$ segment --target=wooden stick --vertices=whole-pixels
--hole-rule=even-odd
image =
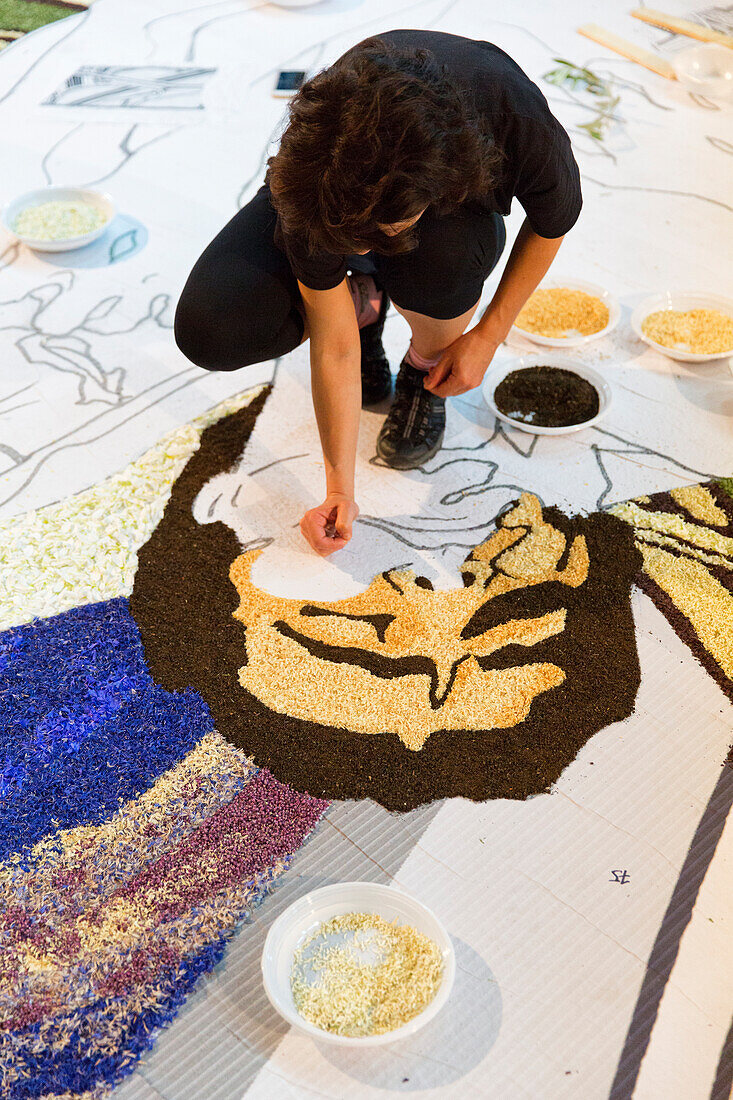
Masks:
[[[684,35],[705,42],[711,42],[733,48],[733,37],[689,20],[668,15],[655,9],[642,8],[632,10],[631,15],[637,19],[677,34]]]
[[[586,24],[578,28],[578,33],[644,67],[668,79],[677,79],[674,70],[669,63],[655,54],[595,24]]]

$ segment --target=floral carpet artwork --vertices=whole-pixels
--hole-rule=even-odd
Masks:
[[[468,552],[450,588],[435,589],[429,578],[395,564],[378,574],[360,594],[338,601],[306,601],[278,596],[259,589],[251,574],[263,547],[241,552],[236,534],[222,522],[197,523],[193,507],[203,488],[243,460],[241,453],[259,408],[254,403],[206,429],[197,452],[177,479],[163,517],[141,552],[131,602],[153,676],[171,688],[194,684],[213,712],[217,729],[287,782],[327,798],[372,797],[389,809],[403,810],[446,796],[525,798],[548,788],[592,732],[631,713],[639,676],[629,595],[639,562],[631,534],[620,521],[605,515],[571,519],[528,494],[500,519],[496,532],[486,516],[487,539]]]
[[[335,797],[370,797],[398,810],[450,795],[521,800],[549,789],[592,734],[632,713],[640,681],[630,598],[632,584],[657,585],[659,606],[687,642],[697,628],[709,669],[720,683],[730,668],[722,625],[730,611],[731,501],[725,482],[695,486],[613,507],[612,512],[571,517],[524,490],[496,517],[475,513],[469,551],[459,544],[457,577],[434,583],[420,569],[398,562],[334,601],[314,597],[327,584],[352,586],[353,577],[305,578],[310,597],[269,592],[256,572],[273,540],[243,542],[211,506],[227,477],[248,477],[254,502],[261,454],[247,452],[256,426],[273,395],[269,386],[229,399],[169,435],[118,474],[76,496],[0,524],[3,586],[1,596],[2,813],[0,883],[3,946],[0,997],[3,1096],[77,1098],[107,1088],[127,1076],[203,976],[222,958],[232,934],[270,891]],[[703,593],[709,632],[703,637],[686,592]],[[657,549],[692,573],[688,587],[656,561]],[[235,488],[234,507],[246,512],[253,502]]]
[[[152,1043],[155,1030],[171,1021],[198,979],[220,960],[233,931],[267,894],[328,805],[283,785],[215,732],[207,705],[192,689],[172,694],[155,683],[147,670],[138,630],[123,595],[91,602],[129,585],[125,559],[155,507],[151,485],[165,494],[166,479],[197,439],[192,425],[119,478],[29,519],[25,529],[31,540],[40,522],[47,545],[72,546],[69,514],[73,515],[80,559],[79,528],[86,521],[96,545],[97,562],[48,559],[49,572],[66,583],[51,583],[46,601],[81,605],[0,633],[0,709],[3,733],[0,778],[0,877],[2,954],[0,1055],[2,1095],[13,1098],[82,1096],[120,1081]],[[116,523],[110,524],[110,505],[117,501]]]

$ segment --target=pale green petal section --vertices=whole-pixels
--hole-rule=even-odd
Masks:
[[[131,594],[139,551],[160,520],[173,484],[189,458],[198,448],[205,427],[251,403],[262,387],[225,399],[199,417],[167,434],[152,448],[120,472],[74,496],[32,512],[0,522],[0,629],[59,613],[79,605]]]

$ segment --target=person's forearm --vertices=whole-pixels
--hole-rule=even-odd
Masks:
[[[507,336],[520,310],[546,274],[562,242],[562,237],[553,239],[543,238],[535,234],[526,218],[519,231],[501,279],[493,298],[476,327],[493,344],[499,345]]]
[[[327,346],[321,347],[311,344],[311,356],[312,397],[324,458],[327,493],[338,493],[353,499],[354,490],[355,466],[361,403],[360,347],[357,342],[353,348],[343,352],[335,351]]]

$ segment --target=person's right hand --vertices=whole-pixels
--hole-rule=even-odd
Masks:
[[[305,513],[300,522],[300,528],[303,536],[316,553],[324,557],[344,547],[352,537],[352,525],[359,513],[359,509],[354,500],[342,494],[331,492],[321,504]]]

